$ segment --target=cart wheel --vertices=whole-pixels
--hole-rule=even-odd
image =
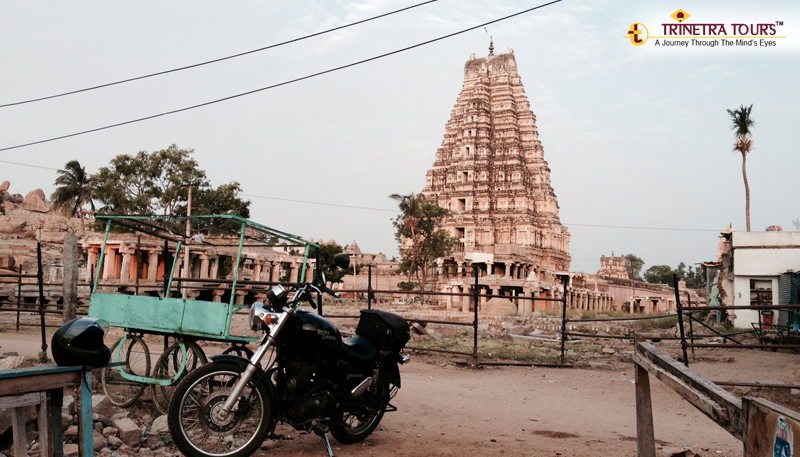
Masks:
[[[252,350],[247,347],[243,345],[233,345],[225,350],[222,354],[227,354],[236,355],[240,357],[243,357],[249,360],[254,354]]]
[[[163,352],[154,366],[153,374],[153,378],[160,379],[172,379],[176,374],[180,368],[183,360],[183,353],[178,342],[176,342]],[[188,352],[185,369],[180,379],[188,373],[194,370],[207,362],[207,358],[201,348],[194,342],[187,340],[182,341]],[[153,400],[160,413],[167,414],[171,397],[175,387],[179,381],[175,381],[172,385],[167,386],[163,386],[156,384],[151,385]]]
[[[138,376],[147,377],[150,372],[150,354],[147,346],[141,337],[129,334],[119,354],[120,361],[126,364],[118,367],[106,367],[101,369],[101,382],[103,390],[113,405],[120,407],[128,407],[140,397],[147,384],[133,381],[124,378],[120,375],[119,370]],[[122,338],[111,347],[112,356],[110,361],[117,362],[117,348]]]

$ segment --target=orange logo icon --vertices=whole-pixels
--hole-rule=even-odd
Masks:
[[[648,37],[648,31],[645,25],[641,23],[633,23],[627,33],[627,36],[630,40],[633,45],[637,46],[641,46],[647,41]]]
[[[679,10],[673,13],[670,17],[671,17],[681,23],[690,17],[690,15],[686,12],[681,9],[679,9]]]

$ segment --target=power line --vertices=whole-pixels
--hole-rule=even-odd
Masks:
[[[10,161],[0,160],[0,163],[4,163],[22,166],[34,168],[45,169],[50,170],[59,171],[59,169],[50,167],[41,166]]]
[[[16,102],[4,104],[0,105],[0,108],[36,102],[66,96],[112,86],[189,69],[223,61],[259,52],[315,37],[364,23],[405,11],[428,4],[439,1],[440,0],[428,0],[423,2],[393,11],[359,21],[301,37],[266,46],[252,50],[231,55],[224,57],[159,72],[139,76],[103,84],[57,94]]]
[[[280,198],[274,197],[262,196],[242,193],[241,195],[256,198],[290,202],[299,203],[310,204],[324,206],[338,207],[369,210],[378,211],[398,213],[401,212],[398,210],[394,210],[379,208],[366,207],[347,205],[328,203],[318,202],[299,200]]]
[[[376,56],[290,80],[230,96],[166,112],[83,131],[42,140],[8,147],[0,148],[1,152],[59,140],[95,132],[109,129],[153,119],[159,117],[178,113],[210,105],[279,87],[366,63],[413,49],[436,42],[515,17],[559,2],[564,0],[553,0],[553,1],[534,7],[497,19],[456,32],[410,46]]]

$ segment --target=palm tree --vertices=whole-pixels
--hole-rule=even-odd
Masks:
[[[413,192],[409,195],[392,194],[389,197],[399,202],[398,204],[404,223],[405,228],[409,230],[411,234],[412,251],[410,268],[408,274],[409,282],[411,279],[411,275],[415,272],[418,253],[418,241],[416,237],[416,228],[421,216],[422,199],[418,198]],[[417,272],[417,277],[419,277]]]
[[[739,109],[733,110],[728,109],[727,111],[731,118],[731,128],[734,132],[734,135],[737,139],[734,144],[733,151],[741,153],[743,161],[742,169],[746,195],[746,225],[748,233],[751,227],[750,222],[750,194],[746,171],[746,156],[752,149],[752,129],[756,122],[751,117],[751,113],[753,105],[752,104],[748,107],[741,105]]]
[[[81,229],[84,230],[84,206],[88,203],[93,211],[95,209],[92,199],[93,189],[90,184],[90,177],[77,160],[72,160],[66,164],[63,170],[58,170],[59,176],[55,179],[56,189],[50,197],[56,208],[60,209],[70,216],[74,216],[77,211],[81,221]]]

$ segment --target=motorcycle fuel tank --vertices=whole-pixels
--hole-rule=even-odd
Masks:
[[[334,325],[318,315],[304,310],[298,310],[295,315],[294,324],[295,328],[290,338],[292,350],[310,355],[333,355],[339,350],[342,340],[340,333]]]

